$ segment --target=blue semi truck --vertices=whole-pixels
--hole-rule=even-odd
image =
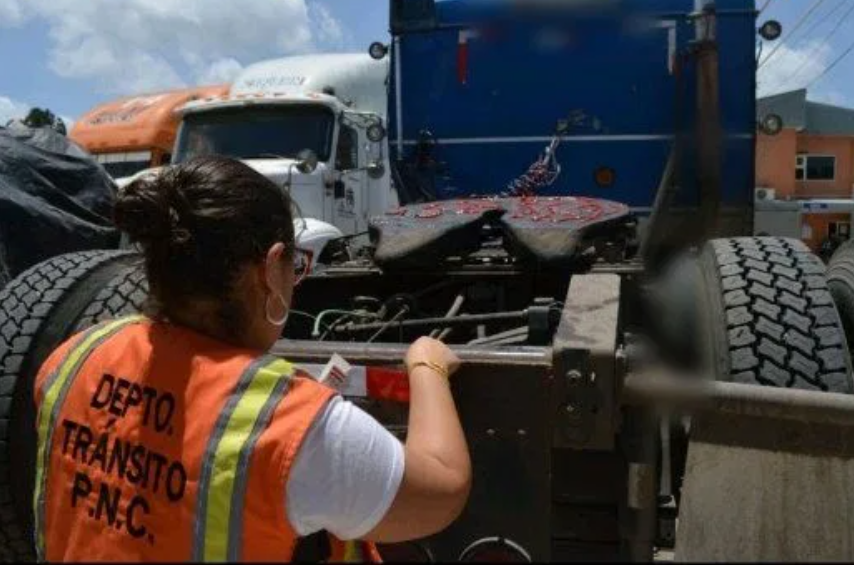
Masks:
[[[690,0],[634,0],[551,3],[543,15],[542,3],[452,1],[436,2],[393,2],[389,107],[391,156],[407,174],[406,179],[438,199],[500,193],[528,167],[550,141],[560,120],[570,122],[555,157],[563,169],[554,183],[537,190],[542,196],[567,195],[607,198],[628,204],[638,216],[650,215],[668,158],[677,141],[682,146],[673,181],[679,185],[671,206],[681,217],[700,206],[699,165],[703,158],[697,137],[701,104],[718,119],[719,137],[720,234],[751,235],[756,122],[755,93],[757,29],[753,0],[722,0],[715,3],[715,30],[704,30],[693,14],[707,4]],[[713,84],[697,82],[705,33],[714,33],[716,76]],[[698,92],[700,87],[711,90],[707,96]]]
[[[427,539],[379,546],[387,561],[651,561],[660,550],[674,547],[679,560],[852,560],[850,509],[846,485],[854,409],[854,378],[844,326],[824,278],[824,265],[797,240],[751,236],[756,38],[779,36],[779,25],[757,22],[755,6],[747,0],[633,0],[611,1],[390,0],[390,39],[370,46],[371,57],[388,60],[388,128],[377,127],[377,115],[326,115],[328,150],[341,136],[342,119],[367,133],[348,150],[385,156],[353,170],[394,185],[400,204],[371,217],[367,231],[331,239],[295,295],[294,312],[271,353],[301,365],[306,373],[345,375],[335,386],[404,440],[407,432],[407,377],[401,363],[408,343],[425,334],[450,343],[463,361],[451,384],[472,457],[474,483],[467,506],[451,528]],[[0,558],[32,559],[33,374],[58,341],[94,323],[143,309],[147,280],[134,250],[66,255],[36,266],[0,291],[0,499]],[[304,153],[292,163],[302,176],[317,173],[317,154]],[[348,184],[330,177],[317,187],[344,199]],[[308,93],[299,104],[315,102],[342,92]],[[307,543],[299,549],[321,551],[322,544]]]

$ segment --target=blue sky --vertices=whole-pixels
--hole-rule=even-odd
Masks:
[[[62,116],[74,119],[98,103],[128,94],[187,85],[215,83],[233,78],[241,67],[269,57],[316,51],[366,50],[373,40],[385,38],[388,21],[386,0],[0,0],[0,124],[31,106],[47,107]]]
[[[364,50],[372,40],[385,37],[387,22],[387,0],[0,0],[0,123],[32,106],[46,107],[63,116],[74,120],[97,103],[123,95],[179,86],[217,82],[230,79],[244,66],[261,59],[301,52],[351,50]],[[771,0],[761,19],[776,18],[784,24],[783,44],[759,72],[760,95],[802,87],[821,72],[854,41],[854,12],[844,21],[840,21],[854,0]],[[854,106],[854,51],[810,90],[811,99]],[[811,8],[812,12],[797,31],[790,33],[799,19]],[[839,30],[825,42],[835,25]],[[764,47],[765,57],[775,44]],[[761,7],[766,0],[756,0]]]
[[[758,87],[761,94],[784,91],[804,87],[821,74],[840,56],[854,44],[854,0],[772,0],[760,18],[760,23],[767,19],[777,19],[783,24],[784,32],[781,40],[764,46],[761,61],[765,59],[778,44],[782,43],[770,59],[759,68]],[[854,50],[846,56],[820,80],[809,88],[809,97],[813,100],[845,105],[854,106]],[[766,0],[757,0],[757,6],[761,7]]]

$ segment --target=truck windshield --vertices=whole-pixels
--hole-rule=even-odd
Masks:
[[[327,107],[311,105],[293,106],[231,108],[226,110],[202,112],[185,116],[177,144],[176,162],[182,162],[198,156],[216,154],[242,159],[257,159],[283,157],[295,158],[300,151],[311,148],[322,162],[329,159],[334,128],[334,115]]]

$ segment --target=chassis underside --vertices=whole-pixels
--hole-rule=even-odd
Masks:
[[[322,367],[336,353],[353,366],[348,378],[365,380],[360,393],[347,394],[403,439],[407,431],[406,378],[401,366],[407,344],[421,335],[434,335],[453,345],[464,363],[451,383],[474,465],[473,491],[463,515],[449,530],[422,542],[381,548],[387,560],[632,560],[651,560],[656,545],[672,544],[676,513],[680,522],[681,556],[686,559],[796,559],[816,555],[815,541],[795,526],[821,517],[804,511],[813,507],[844,514],[846,499],[837,490],[816,488],[813,472],[842,481],[852,454],[846,433],[854,423],[854,399],[844,395],[854,389],[844,336],[818,261],[800,243],[771,237],[711,241],[668,288],[632,257],[631,237],[622,229],[576,240],[571,260],[552,263],[522,258],[490,230],[474,252],[454,252],[454,237],[440,245],[444,254],[382,268],[368,256],[343,252],[299,285],[283,337],[272,352],[305,367]],[[0,433],[14,467],[0,470],[11,476],[8,501],[0,501],[0,533],[14,542],[0,548],[0,556],[30,559],[33,438],[32,377],[46,355],[63,339],[97,322],[140,311],[148,288],[138,255],[123,251],[58,256],[9,283],[0,296],[0,382],[6,383],[0,414],[9,424]],[[853,555],[841,535],[839,544],[823,542],[827,558]],[[781,509],[792,496],[805,503],[787,513],[763,511],[773,501]],[[776,470],[768,485],[758,486],[763,468]],[[380,390],[369,386],[372,373],[388,379]],[[761,524],[762,534],[743,535],[747,524]],[[690,432],[692,449],[685,455],[685,433]],[[690,430],[679,416],[691,413]],[[807,386],[823,392],[788,390]],[[773,537],[773,546],[755,542]]]

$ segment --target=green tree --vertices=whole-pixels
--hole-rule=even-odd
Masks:
[[[22,122],[29,127],[37,128],[42,127],[50,127],[63,135],[67,135],[67,129],[62,119],[55,115],[48,109],[36,108],[32,108]]]

